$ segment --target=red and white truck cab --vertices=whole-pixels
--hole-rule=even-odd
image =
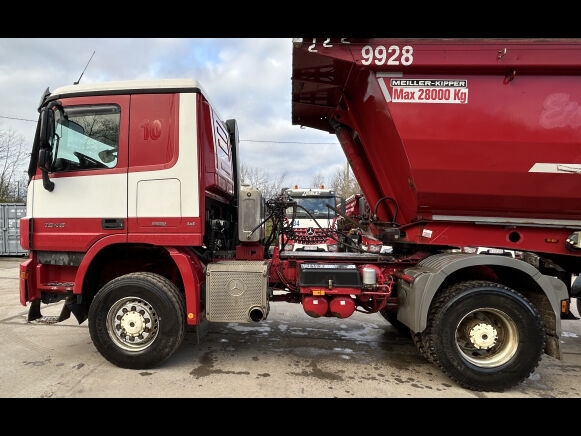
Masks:
[[[180,275],[186,289],[203,281],[202,265],[190,247],[231,248],[234,231],[231,225],[237,189],[236,151],[237,129],[235,119],[224,123],[212,106],[201,86],[195,80],[159,80],[155,81],[133,81],[65,86],[43,96],[41,115],[48,110],[49,127],[39,122],[29,173],[31,180],[28,192],[26,217],[22,219],[21,245],[31,251],[31,257],[21,267],[21,302],[49,302],[71,293],[85,299],[110,279],[123,273],[143,269],[168,275]],[[200,301],[192,293],[186,300],[189,322],[196,324],[201,312]],[[86,315],[80,308],[88,308],[69,296],[68,305],[81,321]],[[32,311],[31,317],[40,317],[40,311]]]
[[[284,190],[284,194],[297,203],[295,212],[290,206],[286,214],[288,220],[292,222],[295,238],[286,241],[283,249],[293,251],[338,251],[339,243],[335,234],[337,215],[333,208],[337,207],[335,190],[326,189],[322,184],[320,188],[300,188],[296,185],[293,189],[289,188]]]

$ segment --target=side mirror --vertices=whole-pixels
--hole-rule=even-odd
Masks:
[[[50,138],[54,128],[54,113],[51,107],[46,106],[41,109],[41,115],[40,120],[41,124],[40,129],[40,135],[39,139],[41,148],[50,148],[49,138]]]
[[[53,108],[55,107],[64,115],[61,103],[58,101],[53,101],[41,108],[40,119],[39,146],[39,151],[38,166],[42,173],[43,183],[44,188],[50,192],[54,191],[54,183],[49,179],[48,174],[52,160],[52,145],[50,141],[54,137],[55,119]]]
[[[105,163],[109,163],[114,161],[115,160],[117,151],[112,149],[110,150],[103,150],[98,153],[99,158]]]

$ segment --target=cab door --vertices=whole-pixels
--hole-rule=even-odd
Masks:
[[[52,193],[43,188],[41,173],[38,169],[29,187],[29,201],[32,205],[31,216],[33,220],[31,250],[86,252],[97,240],[110,235],[127,235],[127,171],[129,108],[130,100],[128,96],[103,96],[68,98],[61,99],[67,117],[66,122],[57,118],[53,143],[51,168],[49,176],[55,185]]]

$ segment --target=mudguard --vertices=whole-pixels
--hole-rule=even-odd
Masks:
[[[398,288],[398,320],[407,326],[415,333],[420,333],[426,328],[428,312],[434,296],[448,276],[464,268],[476,266],[502,266],[518,270],[530,276],[544,293],[548,299],[555,316],[555,327],[557,338],[561,332],[560,313],[561,301],[568,298],[567,286],[560,279],[543,274],[530,264],[520,260],[505,256],[458,253],[445,253],[431,256],[423,260],[415,266],[404,271],[405,275],[412,277],[413,281],[409,283],[400,278]]]

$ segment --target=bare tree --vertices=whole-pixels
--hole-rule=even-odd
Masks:
[[[330,186],[335,190],[337,196],[345,198],[345,199],[351,196],[351,195],[361,193],[361,189],[348,163],[346,163],[342,168],[338,168],[335,173],[332,177],[330,182]]]
[[[326,185],[326,182],[324,177],[321,173],[317,173],[313,178],[311,185],[311,187],[316,188],[320,187],[322,185]]]
[[[281,190],[284,186],[287,175],[286,171],[273,177],[265,170],[261,168],[252,167],[241,163],[240,172],[241,180],[243,184],[248,184],[260,190],[265,199],[270,199],[278,196],[281,192]]]
[[[120,113],[113,113],[111,114],[94,114],[71,118],[73,120],[83,128],[83,134],[95,140],[110,146],[113,147],[117,146],[118,142],[120,125]]]
[[[24,151],[24,140],[23,136],[18,134],[11,129],[6,130],[0,130],[0,202],[11,202],[22,201],[26,194],[26,189],[27,183],[25,182],[24,171],[25,161],[28,156]]]

